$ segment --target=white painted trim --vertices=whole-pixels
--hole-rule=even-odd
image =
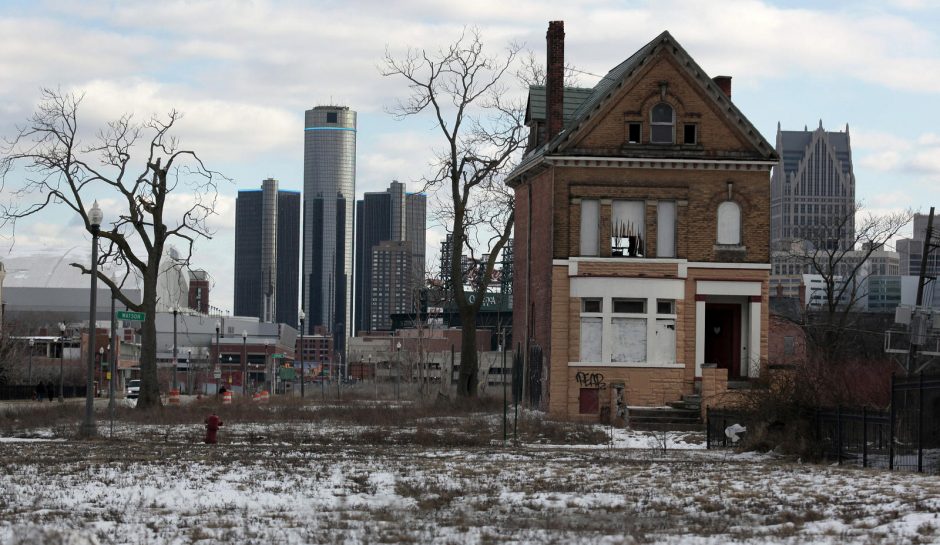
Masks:
[[[762,281],[714,281],[700,280],[696,282],[696,295],[717,295],[740,296],[757,296],[761,295]]]
[[[771,264],[767,263],[736,263],[714,262],[685,262],[679,264],[679,276],[686,279],[688,275],[688,269],[692,268],[701,269],[718,269],[741,270],[771,270]]]
[[[748,378],[757,378],[760,373],[760,366],[761,350],[760,346],[761,328],[761,302],[750,302],[749,315],[749,339]]]
[[[655,299],[668,299],[683,300],[685,296],[685,282],[680,279],[597,277],[575,277],[570,280],[569,297],[608,298],[615,297],[648,299],[653,302],[648,304],[648,311],[655,315]],[[650,309],[649,304],[654,305]],[[608,313],[610,309],[605,309]]]
[[[553,263],[552,261],[553,266],[563,266],[567,267],[569,263],[569,259],[553,259]]]
[[[615,368],[650,368],[673,369],[684,369],[686,364],[678,363],[673,364],[663,363],[632,362],[569,362],[568,367],[592,367]]]
[[[696,301],[695,326],[695,377],[702,378],[702,364],[704,363],[705,341],[705,315],[706,301]]]
[[[577,276],[578,274],[578,262],[576,261],[570,261],[568,264],[568,275],[571,276]]]
[[[779,165],[778,161],[758,160],[703,159],[665,158],[643,157],[609,157],[587,156],[543,156],[543,160],[549,164],[554,165],[569,161],[586,161],[594,163],[615,163],[617,167],[622,168],[627,164],[637,163],[642,164],[681,164],[685,165],[698,164],[703,164],[732,167],[746,166],[753,167],[764,167],[768,168]]]
[[[577,256],[572,256],[568,260],[583,262],[596,262],[607,263],[614,262],[636,264],[636,263],[653,264],[685,264],[688,260],[676,258],[640,258],[618,257]]]

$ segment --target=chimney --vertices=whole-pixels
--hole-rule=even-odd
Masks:
[[[564,21],[550,21],[546,36],[547,44],[546,97],[546,112],[547,128],[546,139],[549,140],[561,132],[564,123],[563,114],[564,88]]]
[[[731,96],[731,76],[716,76],[712,79],[715,83],[724,93],[730,100]]]

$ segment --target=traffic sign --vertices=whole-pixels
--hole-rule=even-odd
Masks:
[[[146,318],[146,313],[142,312],[126,311],[116,311],[117,319],[125,320],[144,321]]]
[[[284,358],[286,357],[284,353],[274,353],[276,354],[272,354],[271,357],[276,359],[279,358]]]
[[[215,380],[221,379],[222,373],[220,369],[216,369],[213,374]]]

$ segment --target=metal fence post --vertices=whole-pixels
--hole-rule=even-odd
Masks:
[[[889,464],[889,470],[894,470],[894,450],[895,426],[896,409],[895,404],[895,374],[892,372],[891,379],[891,392],[889,432],[889,446],[888,450]]]
[[[711,436],[710,413],[710,407],[706,404],[706,412],[705,410],[706,415],[705,419],[706,431],[706,449],[709,450],[711,449]]]
[[[837,430],[836,428],[837,435],[837,464],[841,465],[842,460],[843,446],[843,433],[842,410],[841,405],[837,405]]]
[[[918,396],[918,427],[917,446],[918,450],[917,465],[917,470],[919,473],[923,472],[923,436],[924,414],[924,381],[923,372],[919,373]]]
[[[862,440],[863,456],[863,468],[868,468],[868,437],[867,433],[868,419],[867,406],[863,406],[863,420]]]

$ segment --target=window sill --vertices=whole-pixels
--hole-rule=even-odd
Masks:
[[[715,251],[732,252],[739,252],[743,253],[746,252],[746,246],[742,245],[734,244],[715,244],[713,248]]]
[[[568,367],[597,367],[620,368],[651,368],[674,369],[683,369],[687,366],[681,363],[664,363],[642,362],[569,362]]]

